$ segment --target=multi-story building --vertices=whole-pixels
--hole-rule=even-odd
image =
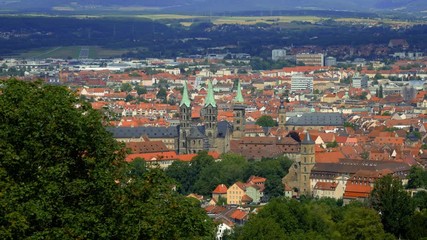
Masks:
[[[273,61],[282,60],[286,58],[286,50],[284,49],[273,49],[272,52],[272,59]]]
[[[357,88],[367,89],[368,87],[368,83],[369,77],[365,75],[360,75],[357,73],[353,76],[352,81],[352,87]]]
[[[326,58],[325,61],[325,66],[335,66],[337,63],[337,59],[334,57],[330,56]]]
[[[296,57],[296,61],[297,63],[300,62],[304,63],[305,65],[318,66],[324,66],[324,55],[322,54],[313,54],[303,53],[301,54],[297,54]]]
[[[313,77],[307,77],[303,75],[293,75],[291,79],[291,92],[295,92],[308,91],[311,93],[313,92]]]

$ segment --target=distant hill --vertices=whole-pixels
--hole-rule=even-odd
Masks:
[[[50,10],[54,7],[70,7],[76,9],[89,6],[95,7],[107,7],[118,6],[127,7],[131,6],[138,7],[158,8],[159,10],[173,12],[200,12],[207,11],[220,12],[229,11],[268,10],[291,10],[302,9],[325,10],[340,10],[363,11],[399,10],[410,11],[427,11],[427,0],[261,0],[180,0],[36,0],[0,0],[0,7],[5,9],[26,10]]]

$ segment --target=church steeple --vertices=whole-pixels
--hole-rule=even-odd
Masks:
[[[208,90],[207,95],[205,100],[205,104],[204,106],[206,107],[210,105],[213,107],[216,107],[216,102],[214,97],[213,86],[212,88],[212,83],[209,79],[208,84]]]
[[[304,139],[301,143],[301,150],[300,173],[299,172],[300,179],[299,183],[300,183],[299,189],[301,194],[310,195],[312,192],[312,187],[310,184],[310,175],[313,168],[315,164],[315,143],[312,139],[308,131],[307,132],[306,130]]]
[[[182,154],[188,153],[188,146],[187,137],[190,133],[191,125],[191,102],[188,93],[187,84],[186,80],[183,87],[183,90],[182,99],[179,106],[180,115],[179,118],[180,122],[179,131],[179,142],[178,151],[181,155]]]
[[[185,81],[183,88],[183,92],[181,101],[179,106],[181,107],[181,106],[185,105],[186,107],[190,107],[191,103],[191,102],[189,98],[187,86],[187,81]]]
[[[280,100],[280,105],[278,115],[279,113],[279,128],[284,129],[285,129],[286,121],[286,110],[284,104],[284,100],[283,96]]]
[[[237,92],[235,99],[234,97],[234,102],[237,103],[244,103],[244,99],[242,95],[241,88],[240,80],[238,81]]]
[[[240,82],[239,80],[238,84],[236,97],[233,100],[233,135],[232,135],[234,139],[239,139],[243,137],[244,136],[245,120],[245,109],[244,100],[242,95]]]
[[[216,140],[218,131],[217,128],[218,121],[217,120],[218,115],[218,111],[216,103],[214,98],[214,94],[211,81],[208,81],[208,92],[205,100],[205,104],[203,109],[204,115],[203,113],[205,127],[205,131],[208,138],[209,146],[209,148],[212,152],[212,150],[216,150],[217,144],[215,140]]]

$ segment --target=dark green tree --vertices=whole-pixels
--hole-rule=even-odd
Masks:
[[[212,237],[213,225],[197,204],[188,200],[171,190],[173,185],[161,170],[156,169],[148,171],[139,160],[129,165],[124,160],[125,152],[124,147],[116,142],[103,126],[101,115],[66,88],[12,80],[8,80],[0,83],[0,239],[167,239]]]
[[[237,239],[246,240],[275,240],[286,239],[286,236],[283,230],[278,223],[271,218],[256,218],[255,215],[253,221],[252,219],[245,225],[241,234]]]
[[[427,188],[427,171],[422,168],[417,166],[413,166],[410,170],[410,172],[408,178],[409,179],[408,182],[407,188]]]
[[[417,212],[412,216],[411,221],[411,222],[407,236],[408,239],[414,240],[423,239],[427,239],[427,209],[424,209],[423,211]]]
[[[119,178],[117,170],[122,163],[123,155],[122,149],[103,127],[100,115],[87,104],[79,101],[78,97],[65,88],[52,86],[45,86],[40,83],[26,83],[14,80],[1,82],[0,109],[0,186],[0,222],[2,239],[43,238],[102,238],[108,236],[115,236],[114,221],[114,198],[117,188],[114,180]]]
[[[384,231],[379,214],[375,211],[371,209],[363,207],[357,207],[356,206],[347,208],[344,214],[343,220],[339,222],[338,228],[342,236],[346,239],[352,240],[365,239],[379,240],[390,239],[394,239],[394,237],[386,234]]]
[[[379,85],[378,93],[378,97],[381,98],[383,98],[383,86],[381,85]]]
[[[413,196],[413,200],[415,207],[422,211],[422,210],[427,209],[427,192],[425,191],[419,191]]]
[[[125,102],[130,102],[136,99],[132,96],[133,95],[128,94],[125,99]]]
[[[138,85],[136,85],[135,87],[135,91],[136,90],[138,95],[145,94],[147,93],[147,89],[145,87]]]
[[[205,214],[198,201],[194,199],[185,197],[172,190],[174,183],[161,169],[152,169],[141,175],[135,174],[131,174],[125,183],[120,200],[120,204],[116,211],[121,213],[121,231],[124,236],[123,239],[212,239],[214,232],[214,226],[212,220]],[[128,172],[134,173],[133,166],[130,167]]]
[[[128,92],[132,91],[132,85],[128,83],[124,83],[120,86],[120,90],[123,92]]]
[[[411,217],[414,212],[414,208],[412,200],[408,194],[404,189],[400,180],[391,175],[387,175],[377,180],[371,193],[370,198],[370,203],[373,208],[379,212],[385,231],[393,234],[399,238],[405,236],[408,229]]]
[[[261,116],[258,120],[257,118],[256,124],[263,127],[272,127],[277,126],[277,122],[270,116],[268,115],[265,115]]]
[[[165,88],[161,87],[158,92],[156,96],[158,98],[156,99],[160,99],[164,101],[165,101],[167,96],[167,93]]]

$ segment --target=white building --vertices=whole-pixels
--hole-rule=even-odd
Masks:
[[[369,80],[368,76],[364,75],[359,75],[357,72],[354,77],[353,75],[352,82],[352,87],[357,88],[367,89],[368,87],[368,80]]]
[[[333,66],[337,65],[337,59],[334,57],[330,56],[326,58],[325,61],[325,66]]]
[[[286,55],[286,50],[284,49],[273,49],[272,52],[272,60],[275,61],[285,59]]]
[[[322,54],[313,54],[303,53],[301,54],[297,54],[296,57],[296,61],[297,63],[300,62],[304,63],[305,65],[318,66],[324,66],[324,55]]]
[[[309,91],[311,94],[313,91],[313,77],[307,77],[303,75],[293,75],[291,79],[291,92]]]

